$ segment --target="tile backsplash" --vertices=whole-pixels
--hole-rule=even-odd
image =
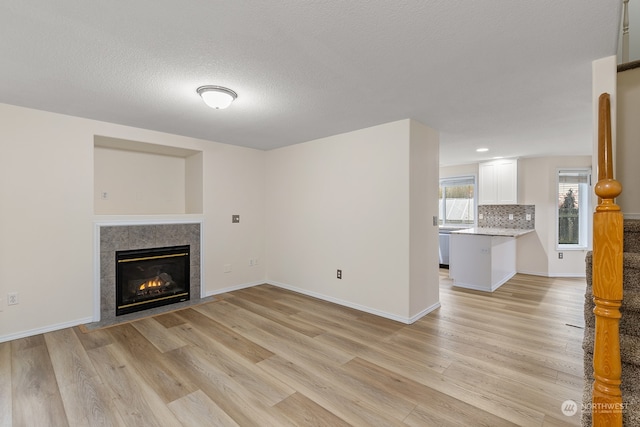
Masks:
[[[478,205],[478,227],[501,228],[526,229],[535,229],[535,205]]]

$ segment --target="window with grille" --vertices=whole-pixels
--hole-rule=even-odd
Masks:
[[[476,218],[476,180],[475,176],[462,176],[458,177],[444,178],[440,180],[439,195],[439,224],[442,226],[474,226]]]
[[[557,249],[576,249],[583,250],[588,248],[590,244],[591,204],[591,169],[562,169],[558,171],[557,188]]]

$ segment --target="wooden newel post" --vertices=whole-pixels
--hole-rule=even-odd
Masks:
[[[594,372],[592,407],[593,426],[621,426],[623,407],[620,388],[621,380],[621,368],[619,330],[620,308],[623,297],[622,281],[623,269],[623,217],[619,207],[615,203],[615,198],[620,195],[622,188],[621,184],[613,178],[610,112],[609,94],[601,94],[599,102],[598,182],[594,190],[601,201],[594,212],[593,237],[593,294],[595,321],[595,336],[593,366]]]

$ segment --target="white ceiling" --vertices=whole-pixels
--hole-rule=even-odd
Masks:
[[[184,2],[164,0],[20,0],[0,0],[0,102],[266,150],[411,117],[441,132],[441,164],[461,164],[503,156],[591,154],[591,61],[616,54],[621,0],[346,0],[192,0]],[[240,94],[230,109],[217,111],[206,107],[196,93],[196,87],[209,84],[227,86]],[[474,152],[480,145],[491,149],[485,155]]]

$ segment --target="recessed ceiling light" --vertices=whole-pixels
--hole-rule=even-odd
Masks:
[[[230,106],[230,105],[237,97],[237,93],[230,89],[219,86],[208,85],[206,86],[202,86],[197,89],[197,93],[201,96],[206,105],[215,109],[224,109]]]
[[[478,152],[486,152],[490,150],[487,148],[479,148],[475,150]]]

